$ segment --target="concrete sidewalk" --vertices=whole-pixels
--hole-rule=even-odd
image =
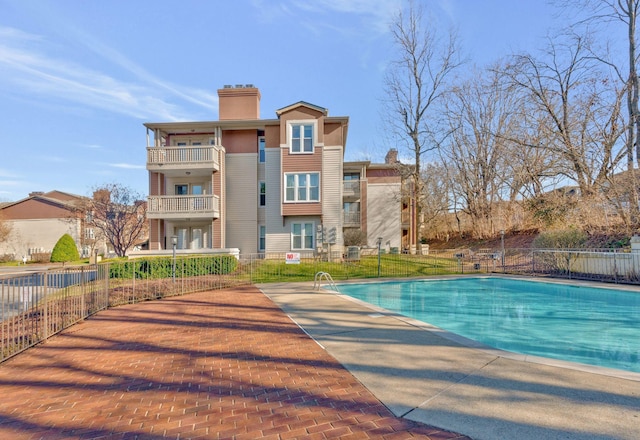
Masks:
[[[194,294],[108,309],[0,365],[0,439],[238,439],[331,439],[461,439],[465,437],[404,418],[397,417],[330,355],[313,341],[255,286]]]
[[[605,376],[606,371],[594,368],[595,373],[560,367],[561,362],[532,363],[524,356],[505,356],[504,352],[469,347],[457,342],[439,329],[377,309],[345,296],[327,292],[314,292],[310,283],[259,285],[263,291],[398,416],[464,434],[477,440],[490,439],[640,439],[640,374],[619,372],[620,377]]]

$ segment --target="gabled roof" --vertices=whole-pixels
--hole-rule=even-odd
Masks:
[[[14,202],[11,202],[0,204],[0,209],[5,209],[25,202],[29,200],[34,200],[58,206],[62,208],[72,210],[78,207],[79,203],[86,198],[84,197],[55,190],[45,193],[32,193],[27,197]]]
[[[326,116],[328,115],[328,109],[303,101],[298,102],[282,108],[276,111],[276,114],[279,118],[282,114],[302,106],[319,112]]]

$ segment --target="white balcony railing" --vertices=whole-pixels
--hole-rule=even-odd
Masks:
[[[354,211],[352,212],[343,212],[343,221],[344,225],[360,225],[361,213],[360,211]]]
[[[178,196],[148,196],[147,218],[219,218],[220,214],[219,207],[219,197],[214,195],[182,195]]]
[[[343,183],[343,197],[360,197],[360,180],[344,180]]]
[[[219,154],[218,147],[214,146],[181,146],[177,147],[147,147],[147,169],[162,169],[159,167],[173,167],[186,168],[201,167],[219,169]]]

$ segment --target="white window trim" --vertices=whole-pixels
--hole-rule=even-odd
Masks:
[[[284,203],[317,203],[321,201],[321,173],[317,171],[312,171],[308,172],[303,171],[299,172],[291,172],[283,174],[283,182],[282,186],[283,190],[283,199]],[[292,175],[304,175],[302,174],[310,176],[310,175],[315,174],[318,176],[318,200],[298,200],[298,193],[297,178],[296,181],[296,185],[294,188],[294,192],[295,200],[287,200],[287,176]],[[308,185],[307,188],[310,188]]]
[[[266,181],[262,180],[258,182],[258,206],[259,208],[263,208],[266,207],[266,195],[267,197],[266,191],[267,193],[266,185]],[[265,204],[261,204],[261,195],[262,197],[261,191],[261,187],[264,183],[265,188],[264,199]]]
[[[318,143],[318,125],[317,120],[292,120],[287,122],[287,145],[290,153],[295,155],[300,154],[312,154],[315,152],[315,148]],[[301,151],[295,153],[292,149],[292,141],[293,127],[298,125],[312,125],[312,148],[311,152],[303,151],[303,145],[301,145]]]
[[[261,251],[265,251],[266,249],[266,236],[267,238],[266,230],[266,226],[264,225],[259,225],[258,228],[258,250]],[[261,230],[264,229],[264,245],[265,246],[261,247]]]
[[[301,251],[315,250],[316,240],[316,223],[313,221],[310,222],[302,221],[291,222],[290,242],[291,250],[303,250]],[[311,229],[310,234],[312,242],[310,248],[304,247],[304,242],[305,235],[301,228],[302,235],[301,236],[301,241],[302,247],[298,248],[294,247],[294,225],[304,225],[306,224],[311,224]]]
[[[261,163],[266,163],[266,140],[265,136],[259,136],[258,139],[258,162]],[[264,148],[261,148],[261,144],[262,146]]]

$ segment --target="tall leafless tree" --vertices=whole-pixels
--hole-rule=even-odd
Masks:
[[[461,201],[463,211],[471,218],[473,233],[476,237],[487,237],[493,235],[496,228],[504,228],[504,224],[494,225],[494,210],[508,190],[506,175],[508,168],[510,142],[508,138],[515,135],[511,132],[516,126],[518,115],[512,111],[518,105],[513,96],[502,86],[500,74],[495,71],[485,73],[481,71],[472,74],[470,79],[455,88],[447,102],[446,118],[451,125],[452,135],[440,150],[446,167],[450,170],[457,199]]]
[[[640,11],[640,0],[555,0],[575,20],[574,27],[588,26],[587,32],[598,33],[599,39],[607,41],[604,50],[594,52],[595,58],[612,68],[625,93],[626,109],[627,114],[626,123],[626,151],[628,176],[616,180],[618,184],[624,183],[628,187],[615,189],[616,191],[628,194],[628,215],[633,225],[637,227],[640,222],[640,210],[638,198],[638,180],[634,168],[640,167],[640,79],[638,75],[638,64],[639,60],[637,18]],[[622,24],[622,30],[626,39],[626,55],[619,59],[614,56],[615,51],[611,49],[612,45],[620,45],[622,40],[609,41],[611,29],[601,25],[613,24]]]
[[[518,55],[513,58],[513,63],[503,71],[512,85],[520,89],[534,106],[537,117],[537,125],[542,132],[540,138],[545,144],[528,144],[531,138],[519,140],[524,147],[541,149],[562,159],[560,173],[577,184],[583,197],[589,197],[600,191],[607,178],[616,168],[624,156],[620,143],[624,132],[624,125],[621,119],[620,104],[624,92],[611,86],[610,78],[605,75],[591,56],[584,38],[573,34],[568,40],[550,40],[546,53],[539,57],[528,54]]]
[[[400,10],[391,23],[391,32],[396,51],[396,58],[389,66],[385,79],[386,125],[389,133],[398,146],[404,146],[412,156],[413,162],[410,173],[413,196],[416,197],[424,192],[421,176],[424,156],[429,152],[435,150],[441,139],[438,133],[438,118],[435,112],[447,90],[447,83],[461,63],[459,45],[455,34],[452,30],[445,36],[441,35],[435,25],[435,21],[426,22],[422,9],[416,1],[409,0],[406,10]],[[417,244],[421,223],[421,204],[417,203],[415,214],[416,227],[413,242]]]

